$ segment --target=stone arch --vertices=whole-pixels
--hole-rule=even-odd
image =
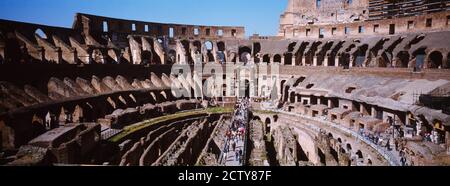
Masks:
[[[279,116],[278,115],[274,115],[273,118],[273,122],[278,122]]]
[[[227,84],[223,84],[222,87],[222,94],[225,98],[227,95]]]
[[[351,144],[347,143],[346,146],[347,151],[350,151],[348,152],[352,151],[352,147]]]
[[[428,67],[433,69],[442,68],[443,62],[443,56],[441,52],[439,51],[432,51],[428,56]]]
[[[203,43],[205,43],[205,46],[207,50],[213,50],[213,43],[211,41],[207,40]]]
[[[368,45],[367,44],[363,44],[365,45],[360,46],[356,52],[354,54],[354,61],[351,63],[355,64],[352,66],[360,67],[364,66],[364,64],[366,60],[366,54],[368,49]]]
[[[309,42],[302,42],[298,50],[296,51],[295,56],[295,65],[298,66],[303,66],[302,60],[305,55],[304,53],[306,49],[309,44]]]
[[[403,68],[407,68],[409,67],[410,57],[409,53],[406,51],[402,51],[398,53],[396,57],[397,57],[397,61],[395,65],[397,67]]]
[[[34,138],[46,132],[46,129],[45,124],[43,119],[35,114],[34,114],[32,118],[31,119],[31,129],[30,131],[31,135],[29,135],[33,138]],[[0,138],[3,138],[1,131],[0,132]],[[1,143],[0,146],[3,146]]]
[[[247,78],[244,82],[244,86],[245,90],[244,92],[245,98],[250,98],[251,95],[250,90],[251,92],[250,87],[250,82]]]
[[[331,139],[333,139],[333,134],[332,133],[328,133],[328,137]]]
[[[239,55],[240,62],[250,62],[249,56],[251,59],[252,52],[252,51],[249,47],[245,46],[240,46],[242,47],[239,47],[238,55]]]
[[[192,49],[195,51],[193,52],[197,52],[197,51],[201,53],[202,49],[202,43],[199,41],[197,40],[193,42],[193,46],[196,48]]]
[[[242,62],[246,63],[251,61],[251,54],[247,52],[243,52],[242,55],[241,53],[239,57],[240,61],[241,62]]]
[[[145,50],[143,51],[142,52],[141,56],[142,60],[142,64],[147,65],[145,64],[150,64],[152,61],[153,55],[151,51]]]
[[[260,54],[261,48],[261,44],[259,42],[255,42],[254,44],[253,42],[253,54],[255,58],[258,56],[256,56],[259,52]]]
[[[324,152],[319,148],[317,148],[318,158],[319,156],[319,161],[322,165],[326,165],[326,158]]]
[[[263,62],[268,63],[272,62],[270,60],[270,54],[266,54],[264,55],[263,56]]]
[[[276,63],[281,63],[282,58],[280,54],[278,54],[274,55],[274,57],[273,62]]]
[[[213,53],[212,54],[213,48],[213,42],[212,42],[208,40],[206,42],[205,40],[205,45],[207,52],[208,62],[213,62],[215,61]]]
[[[251,119],[257,121],[261,121],[261,118],[259,116],[255,116]]]
[[[76,105],[72,114],[73,122],[77,123],[81,123],[84,122],[84,118],[83,114],[84,115],[82,107],[78,105]]]
[[[101,50],[99,49],[93,49],[91,55],[92,55],[92,59],[94,63],[102,64],[106,64],[105,56]]]
[[[426,48],[421,48],[417,49],[417,50],[413,52],[413,58],[415,58],[415,61],[413,67],[414,67],[416,71],[420,71],[424,66],[425,64]]]
[[[286,53],[285,55],[284,53],[285,63],[284,61],[285,65],[292,65],[293,60],[292,62],[293,54],[291,53]]]
[[[219,41],[218,43],[217,41],[217,47],[219,51],[223,51],[223,53],[226,49],[226,46],[224,42],[223,41]]]
[[[329,149],[330,149],[330,153],[335,161],[338,162],[339,162],[339,157],[338,153],[334,148],[330,146]]]
[[[342,68],[348,69],[350,65],[350,55],[347,53],[342,53],[341,55],[340,53],[339,60],[339,66],[344,67]]]
[[[68,111],[70,110],[68,110],[63,107],[61,107],[58,117],[59,123],[67,124],[68,123],[72,123],[73,121],[72,114]]]
[[[179,61],[176,51],[172,49],[172,50],[169,51],[168,54],[167,64],[174,64],[178,62],[176,61]]]
[[[363,154],[361,150],[359,150],[355,153],[359,159],[363,159],[363,157],[364,159]]]
[[[381,58],[378,60],[377,67],[382,67],[384,68],[390,66],[392,57],[391,58],[391,54],[387,52],[383,52],[381,55]]]
[[[190,41],[186,40],[182,40],[181,43],[183,46],[185,50],[185,54],[183,55],[187,56],[188,64],[194,63],[193,62],[193,61],[192,57],[190,53],[191,48],[190,47]]]
[[[266,133],[270,133],[271,129],[271,123],[272,123],[270,118],[268,117],[267,117],[264,122],[266,131]]]
[[[217,55],[219,62],[223,63],[227,61],[227,57],[225,51],[226,51],[226,47],[224,42],[222,41],[220,41],[216,43],[218,51],[217,50]]]

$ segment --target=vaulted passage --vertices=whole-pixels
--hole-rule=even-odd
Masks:
[[[433,68],[439,68],[439,69],[443,68],[443,56],[441,52],[435,51],[436,52],[432,52],[429,56],[429,60],[430,66],[428,67]]]

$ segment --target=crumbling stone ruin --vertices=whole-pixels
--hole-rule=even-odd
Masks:
[[[169,166],[176,165],[221,166],[225,147],[225,135],[232,124],[230,116],[238,97],[249,97],[252,116],[246,129],[244,162],[249,165],[292,166],[397,166],[450,165],[450,153],[450,16],[448,1],[414,0],[395,1],[375,0],[289,0],[287,9],[281,16],[278,36],[245,36],[245,27],[171,24],[127,20],[77,13],[72,28],[65,28],[6,20],[0,20],[0,165],[49,165],[84,164],[130,166]],[[222,85],[202,85],[196,81],[205,82],[211,77],[217,78],[215,73],[204,73],[192,69],[187,77],[172,73],[172,67],[180,64],[197,65],[215,64],[225,70],[227,64],[241,64],[280,69],[278,74],[266,73],[254,81],[251,73],[226,72],[223,76],[224,81],[238,75],[245,83],[233,79]],[[194,91],[201,86],[219,93],[212,97]],[[187,91],[191,96],[179,96],[173,88]]]

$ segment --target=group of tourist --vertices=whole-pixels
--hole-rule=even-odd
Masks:
[[[398,153],[400,162],[402,166],[406,166],[414,164],[412,160],[408,161],[407,160],[406,146],[405,133],[402,127],[396,126],[394,121],[392,120],[388,120],[389,125],[390,125],[388,129],[383,133],[378,132],[372,133],[369,132],[364,130],[365,129],[360,129],[359,134],[367,140],[380,147],[384,148],[388,151],[393,151]]]
[[[430,132],[424,133],[424,141],[429,142],[435,143],[436,144],[440,144],[442,142],[442,138],[440,134],[434,129],[434,130]]]
[[[224,156],[227,162],[229,153],[234,153],[235,157],[235,161],[242,163],[243,149],[237,145],[241,142],[244,142],[246,130],[246,123],[248,120],[248,112],[249,100],[247,99],[239,99],[235,107],[234,116],[230,126],[225,135],[226,139],[225,147],[224,152]]]

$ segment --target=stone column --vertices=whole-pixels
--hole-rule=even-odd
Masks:
[[[302,65],[302,66],[306,66],[306,56],[302,56],[302,61],[301,59]]]
[[[329,99],[328,102],[328,107],[330,108],[334,108],[334,107],[333,103],[331,99]]]
[[[296,57],[292,57],[292,66],[296,66]]]
[[[371,107],[371,116],[375,118],[376,116],[376,111],[375,107]]]
[[[410,122],[408,114],[406,114],[405,125],[410,125]]]
[[[445,136],[446,138],[447,153],[449,156],[450,154],[450,132],[447,131]]]
[[[428,69],[430,64],[429,55],[430,54],[426,54],[424,58],[424,63],[423,61],[422,69]]]
[[[313,66],[317,66],[317,57],[315,54],[313,57]]]
[[[328,58],[325,54],[324,62],[323,60],[323,64],[326,68],[328,65]]]
[[[448,68],[449,66],[447,65],[450,65],[448,62],[449,58],[448,60],[448,55],[445,55],[445,53],[443,53],[442,68],[445,69],[443,68]]]
[[[281,65],[285,65],[285,57],[282,57],[281,60]]]
[[[352,68],[353,66],[353,61],[356,59],[352,56],[350,56],[349,63],[349,67]]]

